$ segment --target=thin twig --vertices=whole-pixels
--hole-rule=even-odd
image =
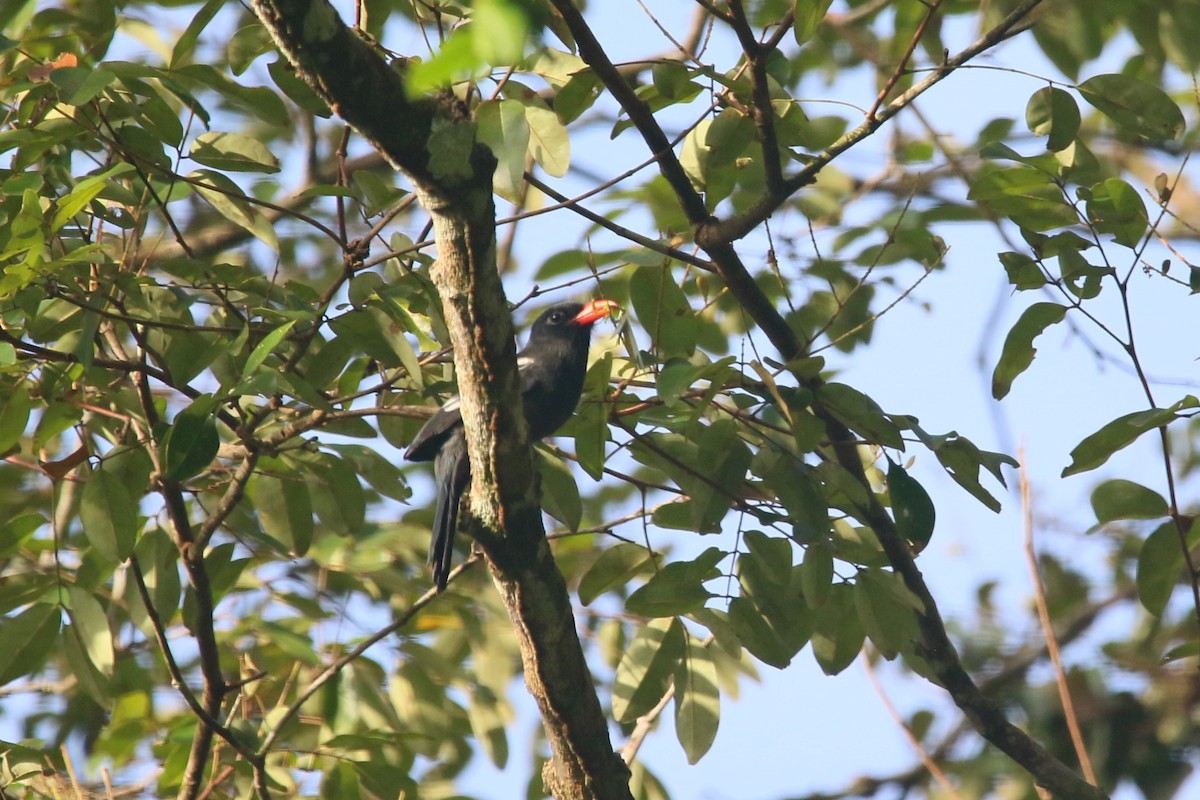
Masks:
[[[923,766],[948,795],[955,800],[961,800],[961,797],[942,769],[913,733],[891,701],[874,670],[867,648],[865,646],[860,653],[860,661],[869,680],[889,715],[897,725],[918,756]]]
[[[1034,544],[1032,502],[1023,444],[1018,450],[1020,489],[1024,526],[1024,549],[1035,593],[1036,606],[1039,620],[1046,643],[1048,655],[1054,670],[1056,683],[1066,722],[1084,776],[1091,785],[1098,785],[1097,778],[1082,736],[1049,612],[1043,584],[1040,577]]]

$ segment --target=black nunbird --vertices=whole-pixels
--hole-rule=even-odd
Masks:
[[[517,358],[522,385],[523,408],[531,442],[552,435],[573,413],[581,395],[587,365],[590,331],[596,321],[608,315],[619,306],[612,300],[597,300],[587,304],[567,303],[550,307],[534,322],[528,342]],[[457,527],[459,503],[470,482],[470,467],[458,396],[453,396],[426,422],[403,456],[410,461],[434,460],[437,496],[428,561],[432,566],[434,579],[439,592],[445,588],[451,564],[453,538]]]

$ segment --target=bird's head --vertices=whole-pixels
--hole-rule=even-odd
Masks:
[[[614,300],[600,299],[583,304],[579,303],[565,303],[552,306],[541,314],[534,323],[531,332],[531,338],[565,333],[573,336],[582,333],[586,336],[595,322],[613,313],[619,306]]]

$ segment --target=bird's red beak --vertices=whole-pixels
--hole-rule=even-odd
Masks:
[[[604,299],[594,300],[586,304],[576,317],[572,319],[572,323],[579,325],[584,325],[591,324],[602,318],[606,317],[615,311],[620,309],[619,304],[612,300]]]

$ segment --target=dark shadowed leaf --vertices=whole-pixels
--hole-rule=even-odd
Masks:
[[[928,543],[934,530],[936,514],[934,504],[925,489],[900,466],[888,459],[888,489],[897,530],[913,547],[916,552],[921,552]]]
[[[184,481],[197,475],[208,468],[217,454],[220,442],[213,413],[215,402],[211,395],[202,395],[177,415],[164,440],[163,447],[167,478],[177,481]]]

